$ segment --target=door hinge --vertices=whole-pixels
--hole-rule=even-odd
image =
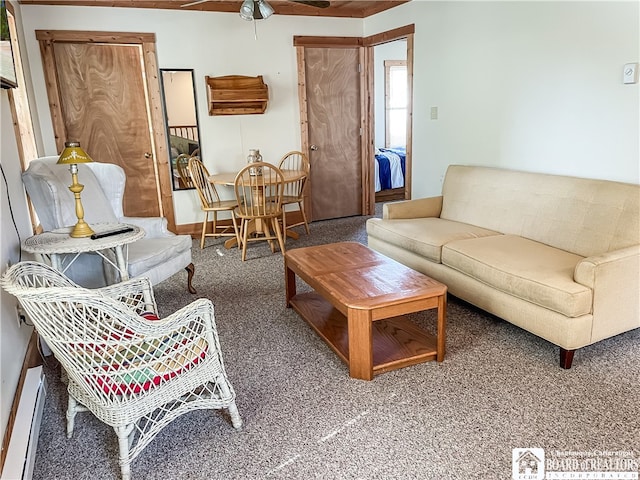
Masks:
[[[359,135],[362,136],[363,134],[363,129],[361,126],[359,130]]]
[[[359,62],[357,69],[358,69],[358,73],[361,73],[361,65]]]

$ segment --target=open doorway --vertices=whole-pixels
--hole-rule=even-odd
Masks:
[[[301,132],[301,150],[309,156],[311,171],[305,195],[305,210],[311,221],[355,215],[375,215],[375,159],[376,147],[401,146],[402,142],[395,139],[399,136],[403,136],[405,153],[403,173],[404,187],[398,186],[393,199],[411,199],[411,187],[413,59],[413,35],[416,27],[412,24],[368,37],[317,37],[295,36],[293,40],[297,55]],[[374,82],[375,48],[397,41],[404,53],[404,64],[399,77],[391,62],[388,73],[397,81],[404,82],[405,86],[382,115],[399,116],[406,122],[404,131],[395,121],[389,132],[389,138],[376,145],[376,126],[387,123],[375,116],[374,90],[377,82],[384,89],[384,81]]]
[[[400,39],[373,47],[374,75],[373,101],[374,105],[374,189],[376,202],[405,199],[406,148],[407,144],[407,57],[406,39]]]
[[[367,48],[367,63],[369,94],[368,103],[369,119],[369,149],[368,153],[370,177],[369,196],[374,201],[370,203],[370,215],[374,213],[375,203],[396,200],[411,199],[412,143],[413,65],[413,44],[414,24],[367,37],[364,43]]]

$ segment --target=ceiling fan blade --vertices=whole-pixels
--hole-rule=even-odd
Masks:
[[[318,8],[326,8],[330,6],[330,1],[326,0],[290,0],[290,1],[311,6]]]
[[[179,7],[187,7],[192,6],[209,1],[210,0],[197,0],[189,3],[183,4]]]

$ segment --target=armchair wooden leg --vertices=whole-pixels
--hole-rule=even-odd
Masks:
[[[568,350],[561,348],[560,349],[560,364],[561,368],[566,369],[570,369],[571,367],[575,351],[576,350]]]
[[[188,290],[191,294],[195,294],[197,293],[195,289],[192,285],[192,281],[195,271],[195,267],[193,263],[190,263],[185,269],[187,270],[188,276],[188,281],[187,279],[188,284],[187,286]]]

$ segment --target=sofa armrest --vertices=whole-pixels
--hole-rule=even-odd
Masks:
[[[640,244],[629,247],[585,258],[576,265],[574,272],[574,281],[593,289],[593,316],[592,341],[597,341],[604,338],[636,328],[640,327]]]
[[[383,204],[383,219],[403,219],[412,218],[439,217],[442,207],[443,197],[440,196],[387,203]]]
[[[640,245],[635,245],[626,248],[598,255],[585,258],[576,265],[574,273],[574,279],[576,282],[594,289],[598,284],[598,282],[608,281],[608,277],[616,282],[633,283],[634,278],[637,285],[640,271]]]
[[[168,230],[166,217],[125,217],[120,218],[121,222],[135,225],[144,229],[146,233],[146,238],[161,238],[175,235],[174,233]]]

